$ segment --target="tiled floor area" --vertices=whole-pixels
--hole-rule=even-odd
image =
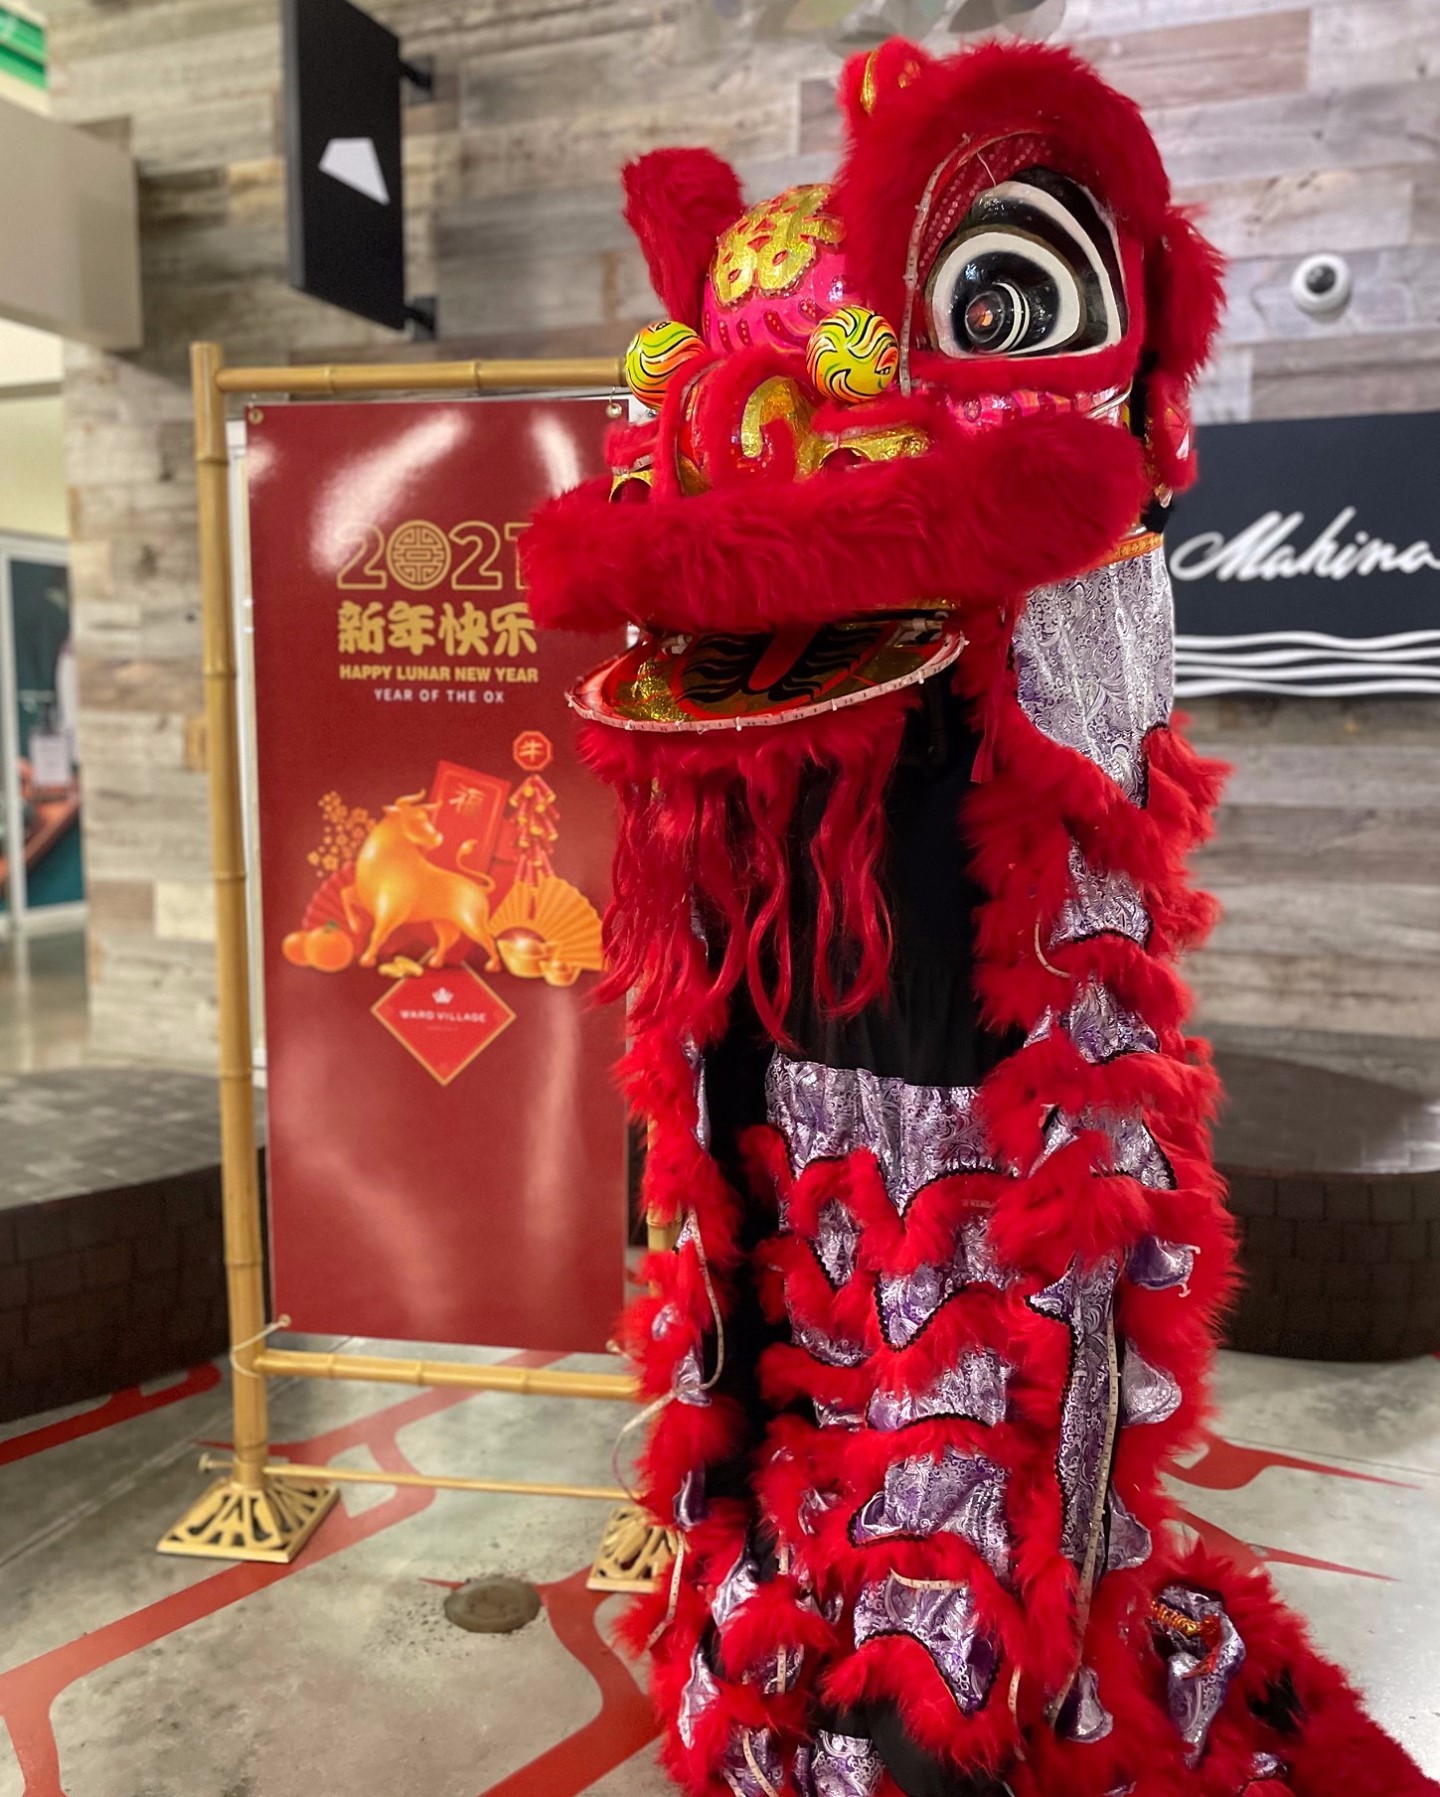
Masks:
[[[668,1789],[653,1763],[649,1714],[633,1675],[606,1645],[616,1599],[598,1607],[583,1589],[604,1506],[352,1486],[300,1562],[289,1570],[159,1558],[152,1544],[201,1489],[195,1443],[225,1438],[229,1413],[220,1373],[206,1366],[180,1381],[0,1431],[0,1720],[0,1797],[481,1797],[660,1797]],[[1320,1645],[1351,1669],[1377,1713],[1433,1774],[1440,1773],[1440,1359],[1379,1368],[1324,1365],[1222,1356],[1216,1432],[1199,1458],[1176,1478],[1176,1495],[1197,1529],[1268,1565],[1288,1597],[1311,1618]],[[290,1457],[354,1466],[609,1483],[611,1438],[623,1415],[610,1405],[428,1391],[407,1393],[305,1382],[276,1389],[273,1434]],[[452,1583],[495,1570],[519,1574],[542,1586],[546,1612],[515,1637],[480,1637],[449,1625],[440,1606]]]
[[[212,1075],[149,1067],[72,1067],[31,1073],[0,1073],[0,1209],[38,1203],[83,1192],[115,1190],[219,1163],[218,1089]]]

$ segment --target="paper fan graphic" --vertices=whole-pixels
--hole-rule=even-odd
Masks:
[[[541,940],[543,960],[582,970],[599,971],[604,967],[600,914],[583,893],[565,879],[553,875],[544,877],[535,885],[515,883],[492,915],[491,924],[497,937],[510,930],[524,930]]]
[[[348,863],[329,875],[314,891],[303,916],[301,928],[309,930],[333,924],[350,933],[341,895],[344,888],[352,884],[355,877],[354,863]]]

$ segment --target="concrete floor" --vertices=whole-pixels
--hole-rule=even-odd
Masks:
[[[159,1558],[152,1544],[202,1488],[195,1444],[225,1440],[230,1422],[223,1378],[208,1365],[174,1382],[0,1430],[0,1720],[0,1797],[480,1797],[663,1797],[647,1707],[633,1675],[606,1645],[617,1599],[598,1606],[582,1589],[605,1509],[595,1504],[351,1487],[299,1563],[285,1569]],[[1440,1360],[1367,1368],[1225,1356],[1220,1364],[1218,1433],[1174,1482],[1178,1499],[1201,1532],[1266,1561],[1286,1595],[1311,1618],[1319,1644],[1351,1669],[1377,1713],[1432,1773],[1440,1773]],[[609,1405],[292,1382],[274,1388],[273,1436],[291,1458],[361,1467],[609,1483],[611,1440],[625,1413]],[[485,1572],[514,1572],[541,1585],[546,1612],[517,1636],[484,1638],[450,1626],[440,1606],[450,1585]]]

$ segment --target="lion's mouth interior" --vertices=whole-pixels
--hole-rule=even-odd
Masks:
[[[942,605],[917,606],[755,631],[637,631],[630,646],[585,677],[569,695],[570,704],[585,718],[632,730],[656,732],[734,730],[765,726],[849,707],[912,686],[953,664],[967,641],[954,614]]]

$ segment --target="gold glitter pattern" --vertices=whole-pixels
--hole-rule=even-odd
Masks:
[[[823,458],[825,444],[810,428],[812,409],[797,384],[786,377],[777,376],[764,380],[750,395],[743,409],[739,431],[741,452],[750,460],[761,460],[766,454],[765,430],[779,422],[788,429],[794,441],[797,478],[814,472]]]
[[[899,426],[878,430],[858,430],[845,433],[831,448],[844,448],[871,462],[879,462],[924,454],[929,447],[929,436],[924,430],[913,426]]]
[[[735,307],[755,292],[774,297],[789,292],[814,265],[820,244],[838,244],[842,236],[841,222],[825,210],[831,193],[827,184],[797,187],[752,208],[722,235],[717,245],[712,275],[713,290],[721,307]]]
[[[1161,547],[1162,539],[1156,532],[1142,532],[1124,539],[1097,565],[1106,566],[1144,556]]]

